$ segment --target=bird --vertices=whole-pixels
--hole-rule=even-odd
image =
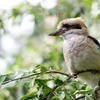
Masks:
[[[63,53],[66,66],[71,76],[77,75],[77,80],[79,80],[85,82],[91,88],[95,88],[96,86],[100,86],[100,45],[99,41],[95,38],[89,35],[88,29],[87,28],[85,24],[83,19],[81,17],[78,17],[74,18],[67,18],[61,21],[58,25],[56,31],[49,34],[49,36],[59,36],[63,38],[64,39],[63,46]],[[77,74],[78,73],[80,74]]]

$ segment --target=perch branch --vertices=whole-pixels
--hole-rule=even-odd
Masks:
[[[29,78],[33,76],[35,76],[40,74],[42,73],[34,73],[26,76],[24,76],[17,78],[16,78],[6,81],[1,84],[2,85],[15,81],[25,79]],[[58,74],[65,75],[63,76],[71,77],[71,76],[65,73],[52,70],[51,71],[47,71],[45,74],[53,73]]]

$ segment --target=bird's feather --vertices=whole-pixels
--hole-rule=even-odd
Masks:
[[[100,45],[99,41],[95,38],[91,36],[86,36],[89,38],[97,45],[98,45],[99,48],[100,46]]]

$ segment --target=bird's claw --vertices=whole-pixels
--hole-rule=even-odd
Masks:
[[[73,79],[74,78],[77,78],[77,74],[73,73],[75,74],[72,74]]]

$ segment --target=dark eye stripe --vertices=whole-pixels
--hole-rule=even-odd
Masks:
[[[64,24],[63,27],[66,28],[70,28],[72,26],[68,24]]]
[[[68,24],[64,24],[63,27],[68,28],[72,26]]]
[[[81,29],[81,26],[78,24],[73,25],[65,24],[64,23],[63,27],[69,29],[69,28],[72,29]]]
[[[73,24],[72,28],[77,29],[81,29],[81,26],[78,24],[74,25]]]

